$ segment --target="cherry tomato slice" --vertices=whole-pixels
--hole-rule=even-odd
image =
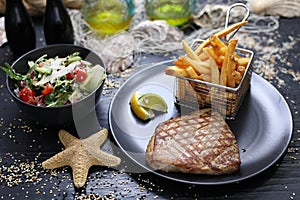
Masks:
[[[74,79],[74,73],[70,72],[72,73],[69,73],[65,75],[66,77],[66,79],[70,80]]]
[[[33,90],[27,87],[24,87],[24,88],[20,90],[19,95],[20,99],[25,102],[31,104],[35,104],[35,95]]]
[[[53,90],[53,85],[49,83],[48,83],[42,91],[42,93],[45,97],[46,96],[52,92]]]
[[[74,71],[76,75],[75,74],[76,80],[76,81],[81,83],[81,82],[85,81],[87,77],[87,73],[84,69],[78,68],[76,69],[74,70],[76,71]]]

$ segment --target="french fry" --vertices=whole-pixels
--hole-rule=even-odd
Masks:
[[[247,24],[249,22],[245,21],[240,21],[242,22],[238,22],[230,26],[225,29],[221,30],[220,32],[216,33],[216,36],[220,38],[224,37],[230,33],[234,31]]]
[[[204,48],[203,49],[204,53],[208,56],[210,60],[211,72],[211,82],[216,84],[220,84],[220,75],[218,66],[215,61],[215,57],[211,54],[211,48],[206,48],[208,47]],[[216,59],[218,59],[217,57]]]
[[[233,56],[230,56],[229,61],[228,59],[228,63],[227,67],[228,65],[227,80],[227,86],[232,87],[234,88],[236,85],[236,83],[233,77],[233,73],[234,73],[236,67],[236,63]]]
[[[227,46],[219,37],[214,34],[212,34],[209,39],[210,42],[212,46],[216,49],[220,49]]]
[[[228,50],[228,48],[229,47],[225,46],[221,48],[217,51],[219,55],[223,55],[223,57]]]
[[[214,59],[216,62],[218,60],[218,56],[213,49],[213,48],[212,48],[207,47],[203,48],[203,50],[209,57]]]
[[[202,49],[204,50],[202,51],[205,51],[208,56],[212,57],[217,64],[221,66],[223,62],[224,58],[224,56],[223,55],[219,55],[215,52],[217,51],[212,48],[206,47]]]
[[[206,61],[210,58],[203,52],[198,56],[201,61]]]
[[[189,57],[194,60],[196,60],[200,61],[199,57],[198,56],[191,48],[186,42],[185,40],[182,40],[183,47],[185,51],[188,56]]]
[[[189,66],[190,67],[186,68],[186,72],[188,73],[189,77],[193,79],[197,79],[199,76],[196,72],[193,67]]]
[[[179,67],[186,68],[190,66],[190,65],[178,60],[177,60],[173,62],[173,64]]]
[[[244,66],[238,66],[236,70],[237,71],[241,74],[244,75],[245,71],[246,71],[246,67]]]
[[[243,77],[240,72],[236,71],[235,70],[232,74],[233,80],[237,83],[235,84],[240,84],[242,77]]]
[[[177,60],[172,63],[175,65],[181,67],[186,68],[190,66],[191,65],[183,60],[183,56],[179,56]]]
[[[239,22],[232,25],[214,34],[216,36],[220,38],[224,37],[230,33],[236,30],[237,29],[238,29],[242,26],[246,25],[249,22],[245,21],[241,21],[243,22]],[[201,51],[201,49],[209,45],[210,43],[210,42],[209,38],[204,41],[203,42],[195,51],[195,52],[198,56]]]
[[[229,52],[227,51],[225,55],[224,60],[221,67],[220,81],[220,85],[226,86],[227,84],[227,67],[229,56]]]
[[[230,58],[233,54],[237,43],[237,39],[231,39],[229,42],[228,49],[225,54],[225,57],[222,65],[221,72],[221,79],[220,84],[226,86],[227,86],[227,79],[229,75],[227,74],[231,73],[230,67],[232,59]]]
[[[220,75],[219,71],[218,66],[215,61],[211,58],[210,57],[211,69],[211,77],[212,83],[216,84],[220,84]]]
[[[249,57],[245,57],[243,58],[239,58],[237,61],[239,66],[247,66],[250,60],[250,58]]]
[[[241,56],[237,55],[239,54],[233,53],[233,55],[235,58],[237,60],[241,58]]]
[[[217,55],[225,55],[226,51],[228,51],[228,46],[225,46],[220,49],[216,51]],[[241,58],[238,54],[234,53],[233,54],[235,58],[236,59],[240,59]]]
[[[205,62],[193,60],[192,59],[188,57],[184,57],[185,60],[190,63],[191,66],[200,74],[210,74],[210,67],[208,62]]]
[[[184,68],[181,68],[177,66],[169,66],[164,70],[165,74],[173,76],[186,77],[188,76],[188,74]]]
[[[211,82],[212,80],[211,79],[211,75],[205,74],[201,74],[199,77],[199,79],[207,82]]]
[[[217,63],[218,63],[218,67],[221,68],[223,62],[225,57],[224,55],[220,55],[218,58]]]

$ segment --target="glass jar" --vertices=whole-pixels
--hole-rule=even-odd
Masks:
[[[166,20],[168,24],[176,26],[179,26],[184,24],[188,22],[196,6],[196,0],[146,0],[146,4],[145,5],[147,14],[151,20]]]
[[[129,27],[131,20],[134,14],[134,5],[133,0],[84,0],[81,11],[83,18],[87,23],[90,27],[103,36],[113,34],[125,30]]]

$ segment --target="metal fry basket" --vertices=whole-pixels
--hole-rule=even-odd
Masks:
[[[195,109],[206,107],[210,107],[216,110],[221,114],[227,119],[231,120],[235,118],[247,92],[250,86],[252,70],[252,64],[254,55],[253,51],[245,49],[237,48],[235,52],[239,55],[243,57],[249,57],[249,61],[246,67],[245,72],[243,76],[239,85],[235,88],[220,85],[196,79],[192,79],[184,77],[176,77],[175,85],[174,88],[175,104]],[[193,42],[192,49],[194,49],[201,44],[204,40],[198,39]]]

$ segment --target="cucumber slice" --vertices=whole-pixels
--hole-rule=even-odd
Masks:
[[[95,65],[94,67],[87,71],[88,75],[88,76],[86,80],[81,84],[81,88],[87,91],[88,92],[93,92],[102,82],[106,77],[105,71],[103,67],[99,65]]]

